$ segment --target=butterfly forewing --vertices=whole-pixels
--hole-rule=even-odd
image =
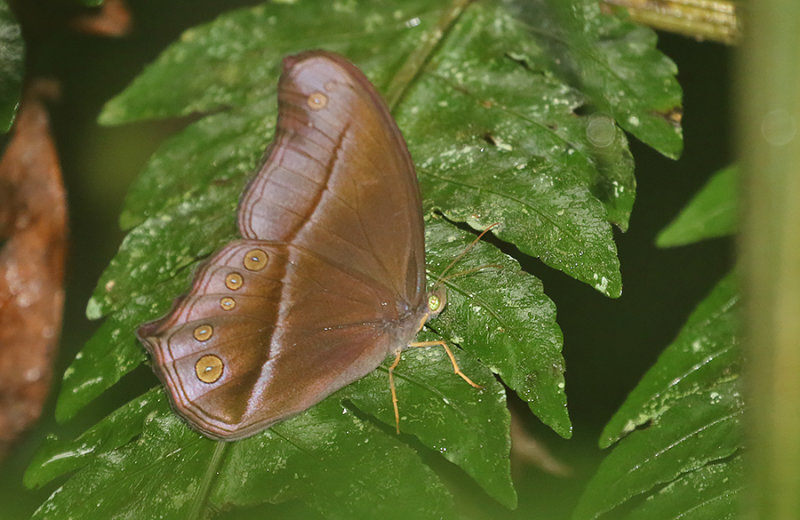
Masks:
[[[423,224],[418,186],[412,162],[401,134],[384,103],[361,72],[342,58],[329,53],[315,52],[289,58],[279,86],[279,114],[275,140],[269,157],[241,201],[239,227],[244,237],[271,240],[285,240],[307,248],[335,262],[348,264],[366,275],[376,283],[393,289],[399,298],[418,306],[425,288]]]

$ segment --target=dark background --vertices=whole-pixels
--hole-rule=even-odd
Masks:
[[[574,471],[568,478],[550,476],[535,467],[514,466],[521,508],[511,518],[565,519],[604,454],[596,445],[602,427],[666,345],[672,341],[691,311],[732,264],[734,244],[730,239],[713,240],[686,247],[661,250],[654,246],[655,235],[671,220],[715,170],[731,162],[730,80],[732,50],[719,44],[695,41],[661,32],[658,47],[677,63],[684,94],[684,157],[672,162],[631,138],[639,190],[628,233],[616,233],[624,283],[623,296],[615,301],[531,258],[524,267],[543,280],[547,294],[555,301],[565,340],[567,392],[575,432],[572,440],[563,440],[530,416],[525,426]],[[0,465],[0,518],[27,518],[58,485],[30,492],[20,484],[24,470],[44,436],[55,431],[62,437],[75,436],[125,401],[156,383],[147,366],[137,370],[68,424],[57,426],[51,416],[61,374],[98,324],[86,321],[83,310],[97,280],[123,239],[116,223],[127,187],[162,140],[184,125],[186,121],[148,122],[110,128],[98,126],[95,122],[103,103],[119,92],[183,30],[236,6],[260,2],[170,1],[142,0],[130,3],[134,21],[133,33],[121,40],[79,35],[63,24],[71,8],[46,8],[47,2],[30,2],[15,7],[25,32],[29,71],[61,81],[61,101],[51,106],[51,117],[69,199],[71,234],[61,351],[57,360],[55,385],[38,427]],[[479,517],[504,518],[502,508],[472,489],[461,473],[446,463],[435,462],[452,482],[461,507]],[[513,409],[526,410],[512,399]]]

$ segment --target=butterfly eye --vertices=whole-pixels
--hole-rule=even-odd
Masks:
[[[268,259],[268,255],[262,249],[254,249],[247,252],[243,260],[243,264],[245,268],[251,271],[260,271],[266,267]]]
[[[327,105],[328,99],[326,95],[320,92],[315,92],[308,96],[307,101],[307,105],[313,110],[319,110],[323,108]]]
[[[233,272],[227,275],[225,279],[225,284],[228,289],[233,290],[237,290],[242,287],[243,283],[243,278],[239,273]]]
[[[428,307],[430,311],[434,313],[438,311],[442,304],[441,298],[437,294],[433,294],[428,296]]]
[[[213,334],[213,326],[205,324],[199,326],[195,328],[193,334],[195,339],[199,341],[205,341],[211,338]]]
[[[203,383],[213,383],[220,379],[223,373],[224,368],[224,364],[218,356],[211,354],[200,357],[195,366],[196,375]]]

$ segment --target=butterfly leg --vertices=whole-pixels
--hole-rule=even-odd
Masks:
[[[388,372],[393,405],[396,422],[396,433],[399,434],[400,433],[399,422],[399,415],[398,402],[397,398],[396,391],[393,374],[394,370],[400,362],[402,351],[398,351],[395,360],[389,368]]]
[[[480,389],[483,387],[475,383],[465,374],[461,370],[449,346],[443,341],[410,342],[407,347],[423,347],[442,346],[450,359],[454,369],[454,372],[469,384],[474,387]],[[399,356],[395,363],[399,360]]]

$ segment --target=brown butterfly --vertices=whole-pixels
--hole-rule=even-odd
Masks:
[[[197,272],[190,293],[177,301],[166,317],[140,326],[137,336],[154,358],[153,369],[168,389],[174,408],[195,428],[212,438],[231,440],[249,436],[308,408],[335,391],[375,370],[389,354],[397,356],[389,372],[396,419],[400,425],[392,375],[404,347],[444,345],[458,375],[477,388],[459,369],[452,354],[442,342],[412,342],[423,325],[446,305],[443,289],[426,293],[423,221],[420,195],[414,167],[404,140],[384,101],[359,69],[337,54],[312,51],[285,58],[278,88],[279,115],[274,139],[258,172],[240,198],[237,226],[243,238],[226,245]]]

